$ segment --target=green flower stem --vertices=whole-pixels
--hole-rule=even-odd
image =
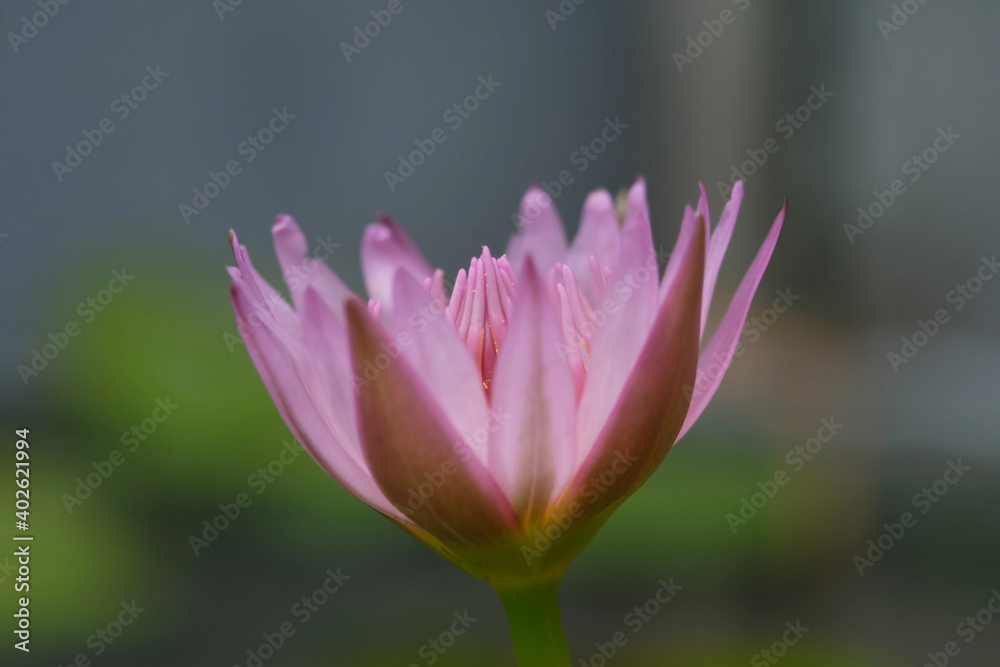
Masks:
[[[496,587],[505,607],[515,647],[519,667],[571,667],[571,660],[560,618],[558,593],[561,577],[549,580],[535,581],[520,584]]]

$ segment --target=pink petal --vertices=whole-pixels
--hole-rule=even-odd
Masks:
[[[364,233],[361,250],[361,261],[365,284],[369,297],[384,304],[387,309],[391,310],[393,281],[397,271],[402,269],[414,278],[419,284],[433,273],[432,267],[402,229],[388,217],[383,217],[379,222],[368,225]]]
[[[585,456],[608,417],[648,337],[658,309],[658,268],[645,201],[645,183],[640,179],[630,192],[619,260],[609,279],[604,300],[594,308],[595,326],[586,381],[580,401],[578,428],[578,457]]]
[[[688,431],[704,410],[721,383],[726,371],[731,363],[754,295],[776,245],[787,209],[787,204],[777,216],[769,233],[740,284],[717,330],[700,357],[697,378],[688,391],[691,396],[691,406],[683,426],[678,435],[678,439]]]
[[[625,287],[631,287],[633,283],[639,286],[627,300],[631,304],[629,316],[621,319],[623,324],[628,321],[627,327],[633,329],[640,340],[644,340],[650,329],[657,313],[659,297],[658,290],[659,271],[658,260],[653,241],[647,201],[645,181],[641,176],[629,191],[624,225],[621,232],[621,246],[616,269],[613,269],[614,291],[620,295],[623,289],[617,280],[625,280]]]
[[[676,249],[686,247],[691,241],[696,233],[702,225],[707,225],[707,219],[699,217],[690,206],[686,206],[681,226],[675,246],[675,251],[670,256],[660,284],[660,300],[665,300],[678,273],[681,263],[681,255],[677,254]]]
[[[697,211],[710,225],[711,219],[707,192],[703,182],[699,182],[700,195],[698,205]]]
[[[327,421],[337,440],[359,466],[367,470],[367,466],[360,444],[356,420],[355,398],[356,392],[349,343],[345,324],[316,289],[309,286],[302,297],[301,314],[304,344],[313,370],[323,393],[320,403],[329,416]]]
[[[501,416],[499,430],[490,438],[489,467],[524,523],[532,523],[545,514],[551,501],[562,491],[572,474],[575,457],[575,391],[573,379],[566,361],[560,355],[561,332],[541,278],[529,257],[522,270],[518,294],[505,344],[500,353],[491,396],[492,409]]]
[[[266,319],[274,320],[286,331],[297,338],[299,334],[299,321],[293,310],[276,289],[260,276],[253,266],[246,248],[239,244],[236,234],[231,229],[230,240],[241,278],[248,288],[248,298],[251,306],[245,311],[251,330],[255,327],[253,321]]]
[[[489,412],[479,369],[446,315],[447,302],[436,299],[424,289],[404,270],[396,273],[393,297],[396,307],[387,327],[392,336],[388,349],[382,350],[384,357],[401,356],[428,387],[432,387],[436,401],[451,426],[463,439],[468,438],[467,444],[485,462],[488,439],[484,437],[476,439],[477,429],[483,429],[489,420]],[[372,363],[377,370],[383,360],[373,358],[360,361]]]
[[[485,466],[463,446],[461,438],[432,394],[431,386],[419,377],[406,359],[398,358],[382,369],[380,374],[360,389],[358,414],[363,443],[370,468],[385,496],[420,526],[446,543],[457,545],[503,544],[519,527],[513,508]],[[382,353],[391,341],[358,301],[350,300],[346,306],[355,374],[362,375],[364,362]]]
[[[349,455],[347,444],[337,439],[322,405],[317,405],[315,398],[323,394],[311,373],[312,363],[299,343],[293,339],[272,320],[264,320],[252,338],[246,340],[247,348],[276,406],[295,436],[320,466],[352,493],[379,511],[399,521],[405,521],[404,516],[389,503],[365,468],[361,466]],[[232,284],[230,291],[237,317],[246,317],[252,306],[252,288],[241,279]]]
[[[588,517],[596,517],[606,509],[623,501],[652,473],[669,450],[683,422],[689,403],[684,390],[694,381],[700,335],[699,319],[708,226],[703,224],[676,250],[681,258],[676,280],[660,309],[651,333],[643,343],[637,362],[630,366],[627,381],[620,390],[614,390],[614,409],[604,422],[598,423],[588,417],[585,405],[580,408],[581,421],[586,426],[579,431],[579,439],[593,443],[561,503],[561,511],[574,502],[583,504]]]
[[[620,232],[614,200],[606,190],[596,190],[590,194],[585,202],[579,231],[573,241],[564,261],[571,267],[585,295],[592,303],[596,301],[597,293],[591,269],[591,257],[595,258],[600,269],[614,266],[620,250]]]
[[[725,254],[735,226],[736,221],[744,194],[743,181],[738,181],[733,188],[730,200],[724,208],[717,225],[712,233],[709,245],[706,269],[701,325],[703,332],[706,323],[716,283]]]
[[[308,256],[309,248],[306,238],[297,224],[289,215],[278,215],[272,229],[272,234],[277,256],[282,269],[285,282],[288,286],[297,311],[302,308],[303,296],[308,286],[314,287],[332,309],[334,313],[340,313],[344,303],[352,294],[336,274],[323,261]]]
[[[535,258],[536,268],[540,271],[545,272],[566,254],[567,242],[564,228],[553,200],[545,191],[534,185],[525,195],[520,206],[519,219],[520,227],[519,232],[512,236],[508,243],[506,254],[515,271],[519,273],[528,254]]]

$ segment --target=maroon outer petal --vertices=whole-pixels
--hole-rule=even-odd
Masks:
[[[363,447],[373,476],[386,497],[415,523],[454,549],[510,544],[511,536],[519,532],[519,524],[512,506],[490,473],[465,445],[423,381],[417,376],[404,358],[399,357],[383,368],[377,376],[359,387],[358,418]],[[390,342],[359,301],[348,300],[346,311],[355,374],[362,377],[364,360],[376,358]]]
[[[677,247],[682,259],[672,286],[659,311],[650,333],[609,418],[588,457],[580,467],[557,511],[568,511],[574,503],[581,504],[587,517],[592,518],[619,504],[639,487],[657,467],[672,446],[688,410],[690,400],[684,390],[693,382],[697,368],[700,333],[700,318],[707,238],[707,224],[702,218],[685,247]],[[598,485],[591,481],[602,476]]]
[[[650,334],[661,307],[657,280],[659,273],[646,201],[644,180],[640,177],[629,191],[625,223],[621,233],[620,251],[615,268],[609,277],[605,298],[597,308],[605,315],[603,321],[595,321],[595,330],[590,345],[586,379],[579,402],[577,438],[578,460],[584,461],[594,447],[633,371],[637,359]]]

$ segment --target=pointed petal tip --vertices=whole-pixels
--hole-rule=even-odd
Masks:
[[[626,226],[632,221],[639,221],[649,225],[649,214],[645,180],[640,177],[628,191],[626,200],[625,209],[626,213],[625,222]]]
[[[642,205],[646,205],[647,184],[644,175],[640,174],[637,174],[636,179],[632,186],[628,189],[627,200],[629,204],[632,204],[634,199],[637,203],[641,201]]]
[[[272,227],[272,238],[279,255],[279,259],[286,270],[294,263],[300,261],[308,252],[308,243],[303,232],[295,220],[290,216],[283,214],[278,214]]]
[[[771,229],[769,232],[769,236],[773,235],[778,233],[782,227],[788,211],[788,200],[785,199],[782,207],[776,216]]]
[[[613,210],[614,206],[614,200],[609,191],[603,188],[596,188],[589,193],[584,204],[584,209],[593,209],[597,208],[609,210]]]
[[[383,241],[392,237],[392,229],[389,222],[381,221],[370,223],[365,227],[363,234],[364,239],[370,241]]]
[[[229,243],[237,264],[243,270],[248,260],[248,254],[244,246],[240,244],[237,233],[233,229],[229,229]]]
[[[645,200],[646,190],[646,181],[643,176],[639,175],[630,189],[629,193],[630,197],[641,195]]]
[[[292,216],[282,213],[275,214],[274,222],[272,226],[272,233],[276,234],[281,231],[288,230],[300,230],[299,226]]]
[[[546,190],[538,184],[534,184],[529,187],[522,200],[522,211],[530,202],[542,208],[554,207],[554,202]]]
[[[391,217],[387,213],[380,211],[377,215],[377,220],[365,226],[363,241],[383,242],[392,242],[401,248],[412,249],[417,248],[401,226]]]

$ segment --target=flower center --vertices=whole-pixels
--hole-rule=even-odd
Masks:
[[[499,352],[508,329],[508,319],[516,292],[516,273],[505,256],[495,260],[491,255],[488,248],[484,246],[480,258],[472,258],[468,271],[459,270],[448,308],[450,316],[459,334],[475,360],[479,363],[485,391],[489,391]]]
[[[480,369],[484,390],[489,392],[500,351],[507,334],[517,286],[516,272],[506,256],[494,259],[486,246],[479,258],[472,258],[468,271],[459,269],[448,306],[448,316]],[[558,347],[559,355],[568,362],[574,377],[578,399],[586,377],[592,338],[601,321],[569,265],[560,263],[548,269],[548,290],[554,314],[563,334]],[[599,304],[605,290],[609,269],[600,267],[596,257],[590,257],[590,292]],[[425,287],[435,294],[443,294],[440,271],[425,282]]]

